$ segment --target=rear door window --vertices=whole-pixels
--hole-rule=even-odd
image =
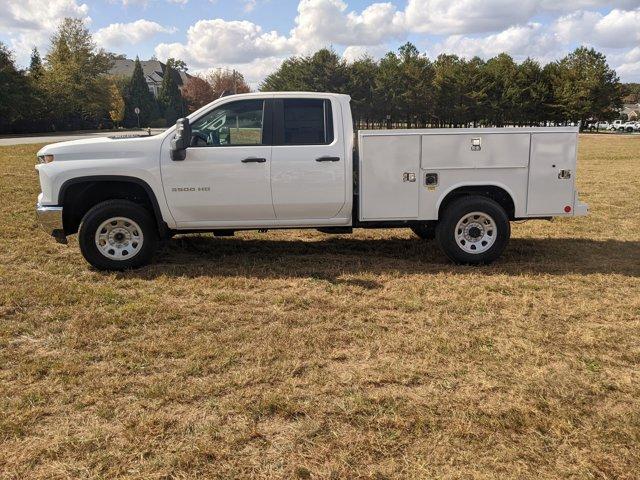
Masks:
[[[282,103],[283,113],[283,134],[281,140],[281,144],[288,145],[324,145],[331,144],[334,139],[332,113],[330,100],[324,99],[283,99]]]

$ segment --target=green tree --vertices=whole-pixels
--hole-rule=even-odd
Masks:
[[[177,74],[169,64],[167,64],[163,75],[163,79],[158,96],[158,102],[163,116],[166,120],[168,125],[174,124],[179,117],[184,111],[183,101],[175,78]]]
[[[283,91],[290,90],[320,92],[345,92],[349,81],[348,64],[333,51],[325,48],[318,51],[311,56],[301,57],[295,57],[285,60],[279,69],[264,80],[260,86],[260,91]]]
[[[126,127],[133,127],[138,125],[138,117],[135,113],[136,108],[140,109],[139,120],[141,126],[147,126],[148,124],[159,117],[158,106],[145,80],[141,64],[137,56],[134,65],[134,70],[125,95],[125,115],[124,122]]]
[[[499,126],[503,126],[516,116],[518,92],[514,81],[516,76],[517,67],[512,57],[504,53],[488,60],[483,67],[483,79],[485,84],[487,121],[492,125]]]
[[[42,61],[40,54],[37,48],[34,47],[32,51],[30,59],[29,74],[30,77],[35,80],[39,80],[42,76],[44,72]]]
[[[111,56],[102,50],[97,50],[91,36],[80,19],[65,18],[51,40],[51,47],[46,57],[47,67],[42,78],[42,84],[47,96],[52,116],[66,128],[80,128],[89,124],[95,125],[107,112],[109,105],[109,82],[106,75],[112,64]]]
[[[351,103],[354,122],[358,125],[364,122],[367,127],[375,120],[378,115],[375,110],[376,105],[375,82],[378,66],[376,62],[370,57],[363,57],[353,62],[348,69],[348,78],[347,91],[351,97]]]
[[[24,118],[30,113],[30,106],[32,99],[32,95],[30,84],[22,71],[18,70],[15,64],[12,52],[0,41],[0,131],[8,131],[13,123]]]
[[[436,120],[436,124],[440,126],[450,125],[451,126],[463,123],[469,120],[468,104],[465,101],[465,92],[467,95],[471,92],[466,89],[466,76],[469,72],[465,61],[457,56],[453,55],[441,54],[437,58],[433,65],[434,71],[433,81],[434,103],[434,111],[433,115]]]
[[[596,51],[592,48],[580,47],[556,63],[555,74],[552,79],[553,94],[556,102],[562,106],[562,113],[566,119],[583,124],[589,119],[605,120],[615,117],[622,104],[622,90],[617,73],[608,66],[605,55]]]
[[[432,84],[434,76],[434,69],[429,59],[419,53],[418,49],[411,43],[409,42],[399,48],[400,68],[402,75],[400,79],[402,91],[400,95],[401,109],[406,121],[407,127],[410,128],[412,123],[424,125],[433,112],[433,105]]]
[[[516,107],[516,112],[511,120],[517,123],[531,125],[540,122],[541,119],[545,119],[549,114],[549,106],[551,99],[551,92],[550,85],[545,76],[542,68],[537,61],[528,58],[517,66],[517,70],[513,85],[514,92],[513,97]]]
[[[174,70],[181,71],[186,73],[188,70],[187,64],[182,60],[173,58],[168,58],[166,65],[170,67]]]
[[[403,101],[402,97],[404,90],[403,86],[398,80],[402,75],[401,59],[393,52],[389,52],[380,60],[375,81],[375,94],[378,101],[378,115],[381,120],[391,123],[399,121],[403,115],[402,105]]]

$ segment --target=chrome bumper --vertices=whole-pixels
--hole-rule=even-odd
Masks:
[[[57,206],[44,206],[38,203],[36,206],[36,215],[39,226],[46,232],[51,235],[60,243],[68,243],[64,232],[63,219],[62,215],[63,207]]]

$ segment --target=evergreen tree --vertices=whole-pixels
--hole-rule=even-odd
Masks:
[[[613,118],[622,104],[622,89],[616,72],[609,67],[605,56],[591,48],[580,47],[556,63],[555,74],[552,80],[553,92],[557,102],[561,105],[564,118],[576,122],[580,121],[584,125],[588,119],[596,119],[601,120]]]
[[[29,70],[29,74],[32,79],[37,80],[41,78],[44,71],[41,57],[37,48],[34,47],[31,54]]]
[[[183,106],[183,102],[175,77],[176,73],[171,66],[172,65],[167,64],[164,71],[163,79],[158,96],[158,102],[164,119],[166,119],[167,125],[171,125],[175,123],[178,118],[182,115],[184,110]]]
[[[379,115],[376,111],[376,107],[379,107],[375,93],[375,79],[377,75],[378,65],[371,57],[364,57],[355,61],[350,65],[348,70],[349,76],[347,91],[351,96],[351,104],[354,122],[357,125],[363,122],[368,126],[374,121],[378,120]]]
[[[16,68],[12,52],[0,41],[0,131],[8,131],[13,123],[24,118],[25,116],[30,114],[30,110],[32,97],[31,92],[30,85],[24,73]]]
[[[288,90],[299,91],[326,92],[345,92],[349,81],[349,74],[346,62],[333,51],[325,48],[318,51],[311,56],[303,57],[293,57],[285,61],[277,71],[267,77],[260,86],[260,91],[284,91]]]
[[[433,91],[431,87],[434,75],[434,69],[429,59],[419,53],[418,49],[411,43],[409,42],[399,48],[399,57],[401,61],[400,69],[401,67],[402,76],[399,80],[402,85],[401,101],[402,103],[400,107],[405,118],[407,127],[410,128],[413,123],[422,125],[426,124],[428,117],[432,114],[433,108]]]
[[[136,57],[134,69],[125,97],[125,113],[124,122],[125,126],[130,127],[138,126],[138,117],[135,113],[136,108],[140,108],[139,123],[142,127],[147,126],[154,120],[158,118],[158,107],[153,95],[149,90],[148,86],[145,80],[141,64],[138,57]]]
[[[401,120],[403,113],[402,107],[403,103],[402,95],[403,93],[403,85],[397,80],[402,77],[402,70],[401,61],[394,52],[389,52],[384,58],[380,60],[375,81],[375,87],[376,97],[380,103],[379,114],[382,120],[389,124]]]

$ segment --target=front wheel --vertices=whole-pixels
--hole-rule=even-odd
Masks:
[[[439,246],[448,257],[453,261],[460,264],[487,264],[493,262],[499,257],[509,241],[510,235],[510,226],[509,219],[505,211],[498,203],[491,199],[479,196],[461,197],[454,201],[446,208],[436,229],[436,236]]]
[[[79,232],[79,242],[81,251],[85,259],[92,265],[101,270],[122,270],[136,268],[150,263],[157,246],[158,238],[157,230],[153,217],[144,207],[133,202],[124,200],[112,200],[100,203],[89,210],[82,220]]]

